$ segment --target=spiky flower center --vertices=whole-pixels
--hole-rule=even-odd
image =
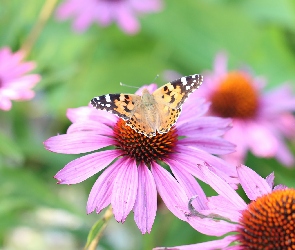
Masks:
[[[246,249],[295,249],[295,189],[286,189],[284,190],[278,190],[258,198],[256,200],[249,204],[248,209],[243,212],[241,222],[240,220],[241,227],[239,230],[240,234],[238,235],[240,244]]]
[[[211,102],[211,109],[213,113],[217,115],[222,117],[241,118],[251,118],[256,115],[258,107],[258,98],[256,90],[254,89],[248,76],[241,72],[230,72],[221,82],[218,87],[213,93],[210,98]]]
[[[138,133],[128,126],[125,123],[122,119],[119,119],[114,128],[114,138],[117,142],[116,146],[120,149],[127,155],[139,162],[143,162],[148,164],[155,161],[160,160],[161,161],[174,151],[175,146],[178,139],[177,131],[175,127],[172,127],[169,132],[162,134],[156,134],[156,136],[149,138],[142,134]]]

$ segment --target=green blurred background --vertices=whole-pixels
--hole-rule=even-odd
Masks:
[[[119,86],[119,82],[135,86],[139,86],[152,82],[157,74],[161,76],[155,81],[160,85],[166,82],[164,75],[165,70],[174,70],[184,75],[199,73],[211,69],[216,53],[222,50],[228,52],[230,69],[234,69],[247,64],[255,74],[265,76],[268,81],[268,89],[287,81],[295,82],[295,2],[291,0],[189,0],[185,1],[173,0],[166,0],[162,12],[140,17],[141,31],[133,36],[126,35],[114,24],[106,28],[102,28],[94,24],[86,33],[78,34],[71,29],[71,21],[58,22],[52,14],[29,55],[27,60],[35,60],[38,66],[35,72],[42,75],[42,80],[35,88],[37,97],[27,102],[14,102],[12,110],[5,112],[0,110],[0,249],[82,249],[85,244],[90,228],[101,215],[86,215],[86,204],[89,192],[98,175],[76,185],[56,185],[56,181],[52,178],[64,165],[79,156],[57,154],[46,151],[42,142],[58,133],[65,133],[70,123],[66,117],[66,109],[88,105],[92,97],[103,94],[121,92],[135,92],[131,88]],[[125,224],[119,224],[112,218],[97,249],[105,250],[120,249],[150,249],[156,246],[168,246],[188,244],[205,241],[214,238],[201,235],[193,230],[190,226],[176,218],[162,205],[159,209],[151,234],[142,236],[133,219],[133,212],[129,215]],[[9,0],[2,0],[0,4],[0,47],[9,46],[15,51],[19,49],[34,25],[45,1],[29,0],[25,1]],[[264,177],[275,170],[276,182],[295,187],[295,170],[285,168],[274,159],[258,159],[249,154],[246,164]],[[214,194],[209,188],[205,187],[207,194]],[[290,144],[294,153],[294,142]]]

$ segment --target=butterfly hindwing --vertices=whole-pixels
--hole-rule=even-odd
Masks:
[[[201,84],[202,84],[203,78],[201,75],[197,74],[193,75],[192,75],[180,78],[170,82],[161,87],[156,90],[153,94],[157,103],[161,103],[166,105],[172,108],[172,109],[176,109],[180,108],[191,92],[192,93],[194,90],[198,89]]]
[[[135,95],[131,94],[107,94],[109,95],[97,96],[99,97],[94,97],[91,101],[92,106],[96,108],[96,109],[105,110],[118,116],[124,120],[129,120],[133,115],[136,110],[137,109],[141,99],[140,96]]]
[[[160,134],[167,133],[176,122],[181,112],[181,107],[177,109],[173,109],[168,106],[163,107],[163,108],[166,112],[167,115],[161,117],[161,122],[159,127],[157,130]],[[160,104],[159,106],[161,106]]]

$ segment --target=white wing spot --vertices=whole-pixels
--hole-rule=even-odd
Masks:
[[[186,77],[183,77],[182,76],[181,81],[183,84],[184,85],[186,85],[187,84]]]
[[[191,87],[192,86],[186,86],[186,90],[189,90]]]
[[[105,106],[109,108],[110,106],[111,108],[111,104],[106,104]]]
[[[108,94],[104,96],[106,97],[105,98],[107,102],[111,102],[110,95]]]

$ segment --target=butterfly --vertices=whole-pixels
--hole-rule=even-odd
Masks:
[[[143,89],[141,96],[133,94],[110,94],[94,97],[91,101],[92,106],[100,110],[105,110],[116,115],[124,120],[128,126],[129,126],[138,133],[142,134],[148,137],[153,137],[158,133],[160,134],[167,133],[176,122],[181,112],[182,105],[188,97],[190,93],[199,88],[203,80],[203,76],[198,74],[182,77],[166,84],[158,88],[151,94],[147,89]]]

